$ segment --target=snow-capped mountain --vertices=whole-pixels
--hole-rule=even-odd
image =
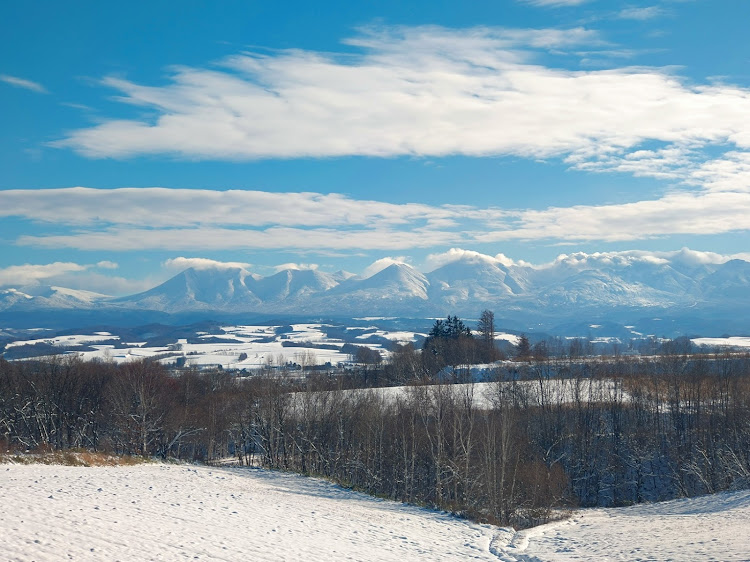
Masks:
[[[500,298],[505,299],[517,295],[523,295],[528,287],[528,280],[497,261],[483,256],[473,255],[464,255],[436,269],[427,275],[430,285],[430,299],[443,301],[447,304],[457,304],[468,301],[483,302],[491,302]]]
[[[97,293],[81,290],[77,290],[54,286],[35,286],[16,289],[12,288],[0,290],[0,311],[25,311],[39,309],[87,309],[109,300],[111,297]]]
[[[280,271],[272,276],[256,279],[252,285],[253,292],[264,302],[277,302],[289,299],[297,299],[324,292],[338,285],[339,281],[332,275],[315,270],[307,270],[289,269]]]
[[[308,303],[308,310],[316,309],[319,314],[356,315],[361,309],[367,315],[393,315],[394,310],[399,311],[397,315],[412,315],[421,313],[428,298],[429,282],[423,274],[407,264],[395,263],[366,278],[355,276],[343,281],[324,295],[319,296]]]
[[[585,270],[573,274],[557,283],[547,284],[536,293],[536,299],[546,307],[587,309],[607,307],[640,307],[645,308],[670,306],[676,304],[674,295],[639,281],[627,281],[621,275],[605,270]]]
[[[341,291],[369,298],[382,299],[395,299],[400,300],[417,298],[415,299],[426,300],[429,282],[425,276],[414,268],[404,263],[394,263],[367,278],[362,279],[352,278],[340,285]]]
[[[366,277],[339,272],[334,274],[308,269],[289,269],[264,277],[238,267],[189,268],[149,291],[126,297],[115,298],[57,287],[14,288],[0,290],[0,311],[5,317],[26,311],[59,310],[82,310],[170,314],[200,313],[208,317],[215,313],[304,314],[334,316],[441,316],[451,313],[475,318],[486,307],[507,318],[543,318],[550,322],[583,321],[596,318],[610,320],[632,318],[685,317],[708,318],[723,314],[723,318],[744,319],[750,311],[750,261],[734,260],[720,263],[695,260],[688,252],[674,254],[671,259],[632,252],[564,255],[550,264],[535,266],[468,252],[458,252],[425,274],[405,263],[394,263]]]
[[[207,268],[201,269],[189,268],[159,286],[139,294],[114,300],[113,304],[119,307],[156,310],[171,313],[198,310],[215,310],[219,311],[236,310],[249,310],[263,302],[254,294],[250,287],[257,279],[249,272],[240,268]]]
[[[722,265],[723,266],[701,279],[700,284],[703,295],[709,299],[721,301],[734,301],[747,300],[749,296],[750,282],[750,262],[739,260],[732,260]]]

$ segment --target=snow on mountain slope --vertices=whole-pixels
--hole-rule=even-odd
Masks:
[[[674,304],[674,297],[670,294],[640,283],[630,283],[617,276],[604,271],[594,270],[585,270],[544,288],[537,295],[538,301],[548,306],[567,307],[644,307],[667,306]]]
[[[731,260],[701,280],[701,287],[705,296],[712,299],[740,301],[747,302],[750,298],[750,263],[742,260]]]
[[[7,310],[27,303],[28,301],[33,299],[32,296],[14,288],[0,290],[0,310]]]
[[[664,259],[627,253],[616,254],[612,253],[594,254],[575,253],[568,255],[563,254],[550,264],[537,268],[531,268],[530,275],[535,286],[545,286],[564,282],[585,272],[597,272],[610,277],[619,279],[623,282],[651,287],[662,290],[684,291],[693,288],[696,279],[701,277],[707,273],[707,265],[698,265],[690,268],[690,275],[672,263]]]
[[[522,531],[476,524],[446,514],[366,496],[314,478],[254,469],[219,469],[200,466],[151,464],[109,467],[80,467],[0,464],[0,524],[4,559],[48,561],[64,560],[251,560],[255,561],[302,560],[311,562],[347,560],[374,561],[467,561],[669,560],[675,562],[710,560],[747,561],[750,545],[747,523],[750,517],[750,490],[622,508],[579,510],[570,519]]]
[[[444,300],[450,303],[456,303],[462,301],[474,300],[485,302],[524,293],[526,289],[523,282],[519,282],[507,269],[495,260],[487,259],[483,256],[467,255],[448,263],[429,273],[427,277],[431,288],[430,297]]]
[[[338,294],[345,294],[361,298],[376,299],[388,298],[401,300],[406,299],[417,299],[426,300],[429,282],[425,276],[414,268],[405,263],[394,263],[371,276],[364,279],[352,278],[340,284],[334,291]]]
[[[111,298],[109,296],[90,291],[73,289],[55,286],[51,286],[49,289],[39,293],[31,293],[50,298],[67,298],[81,302],[88,302],[92,303],[104,299]]]
[[[338,285],[338,281],[331,275],[315,270],[306,270],[290,269],[281,271],[271,276],[259,279],[253,284],[253,291],[262,301],[278,301],[286,299],[295,299],[307,297],[314,294],[324,292]]]
[[[35,286],[33,287],[23,287],[19,289],[8,289],[0,290],[0,310],[64,309],[85,309],[107,300],[112,297],[89,291],[71,289],[53,286]]]
[[[131,306],[173,312],[188,310],[247,310],[258,304],[260,300],[249,287],[256,280],[251,274],[242,268],[201,269],[189,268],[156,287],[146,292],[114,300],[121,306]]]
[[[239,267],[209,267],[186,270],[151,290],[135,295],[113,299],[81,291],[47,287],[5,289],[0,292],[0,312],[15,313],[52,310],[139,311],[147,310],[162,313],[198,312],[337,315],[342,316],[442,316],[446,314],[475,315],[485,308],[503,311],[509,317],[550,321],[570,321],[582,313],[629,323],[643,315],[670,314],[697,321],[723,322],[750,312],[750,262],[739,260],[718,263],[685,249],[669,259],[637,252],[562,255],[552,263],[536,266],[471,252],[456,251],[445,256],[438,267],[426,275],[403,263],[392,263],[368,277],[352,276],[344,272],[330,274],[315,270],[286,270],[267,277],[252,274]]]
[[[343,270],[339,270],[331,274],[332,279],[339,283],[356,276],[356,274]]]
[[[372,315],[397,315],[409,316],[422,313],[423,307],[428,306],[428,282],[425,276],[409,265],[396,262],[367,278],[351,277],[323,294],[313,295],[306,303],[306,310],[310,311],[314,310],[321,314],[328,314],[358,316],[363,314]]]

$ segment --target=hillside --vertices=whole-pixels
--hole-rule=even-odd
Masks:
[[[275,561],[282,560],[330,561],[337,560],[387,561],[534,560],[560,561],[567,560],[747,560],[750,543],[745,524],[750,514],[750,492],[738,492],[634,507],[574,512],[571,519],[520,532],[472,523],[446,514],[373,498],[319,480],[275,472],[249,469],[218,469],[199,466],[149,464],[126,467],[80,467],[0,464],[0,526],[4,530],[3,557],[9,560],[182,560],[186,559]]]

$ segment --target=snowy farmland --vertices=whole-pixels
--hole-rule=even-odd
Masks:
[[[291,362],[308,366],[330,364],[334,365],[350,360],[350,355],[340,349],[347,343],[370,347],[386,357],[389,351],[389,342],[405,343],[414,341],[425,335],[411,331],[389,331],[373,326],[338,328],[342,335],[330,336],[331,324],[300,323],[283,327],[276,325],[248,325],[216,327],[212,332],[196,332],[191,338],[175,338],[168,343],[153,345],[147,341],[123,341],[118,335],[107,332],[98,332],[13,341],[6,344],[6,350],[18,351],[44,344],[48,354],[74,354],[85,360],[99,359],[119,363],[157,357],[162,363],[170,363],[184,356],[186,365],[198,367],[220,365],[224,368],[248,370]]]
[[[750,337],[734,336],[729,337],[713,338],[706,337],[704,338],[694,338],[691,340],[693,344],[700,346],[705,346],[715,348],[728,348],[743,349],[750,348]]]
[[[90,560],[242,560],[265,561],[289,560],[324,561],[344,560],[443,561],[476,560],[661,560],[684,561],[711,560],[747,560],[750,550],[747,522],[750,517],[750,492],[746,491],[625,508],[584,510],[573,513],[570,519],[519,532],[469,522],[446,514],[373,498],[316,479],[254,469],[213,468],[198,466],[152,464],[112,467],[83,467],[0,464],[0,524],[4,559],[15,561]]]

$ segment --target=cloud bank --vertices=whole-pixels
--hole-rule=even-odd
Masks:
[[[93,158],[125,158],[147,154],[165,154],[188,159],[237,160],[361,155],[378,157],[467,155],[476,157],[509,155],[531,158],[564,158],[571,167],[597,171],[629,171],[637,174],[674,175],[710,160],[706,147],[725,147],[746,154],[750,147],[750,90],[723,83],[690,84],[671,69],[623,67],[584,71],[541,65],[539,53],[577,51],[581,56],[606,44],[597,32],[583,28],[530,30],[481,27],[457,30],[428,26],[368,28],[343,42],[359,51],[335,54],[289,49],[268,54],[243,53],[227,58],[210,67],[175,67],[166,86],[149,86],[110,76],[102,83],[120,92],[119,101],[149,110],[156,118],[109,119],[93,127],[76,130],[54,144]],[[621,12],[623,17],[650,18],[659,13],[648,7]],[[655,152],[646,146],[661,145]]]
[[[38,248],[120,251],[167,250],[187,252],[205,250],[286,250],[315,252],[338,251],[404,251],[417,248],[467,246],[514,240],[565,242],[594,241],[615,242],[685,235],[712,235],[750,231],[750,183],[741,190],[735,180],[747,172],[747,160],[717,161],[702,170],[702,189],[672,191],[659,198],[614,205],[580,205],[540,209],[508,209],[462,205],[395,204],[331,194],[143,188],[102,189],[78,188],[0,191],[0,217],[12,217],[55,226],[49,233],[38,229],[15,237],[14,244]]]
[[[227,269],[249,269],[252,264],[241,262],[224,262],[206,258],[200,258],[176,257],[165,261],[164,266],[169,269],[181,271],[190,268],[198,270]]]
[[[128,279],[108,273],[119,267],[116,263],[104,260],[94,264],[82,264],[71,262],[57,262],[46,264],[33,264],[13,265],[0,269],[0,287],[19,287],[33,291],[34,287],[52,285],[98,292],[104,294],[129,294],[145,290],[153,285],[156,279],[151,277],[143,279]],[[102,270],[109,270],[103,274]]]
[[[9,285],[20,286],[37,284],[42,281],[57,277],[67,273],[85,271],[93,266],[87,265],[82,265],[70,262],[56,262],[49,264],[38,265],[28,264],[11,266],[0,269],[0,286],[5,286]]]

